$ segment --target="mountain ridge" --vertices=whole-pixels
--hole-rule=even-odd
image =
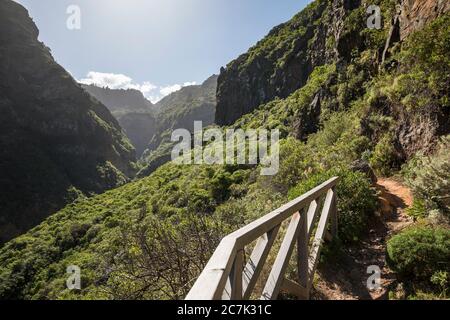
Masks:
[[[111,89],[107,87],[102,87],[95,85],[91,85],[81,84],[82,88],[98,100],[110,110],[114,115],[114,112],[137,111],[151,111],[154,105],[150,101],[146,99],[141,91],[134,89]]]
[[[2,174],[0,181],[0,242],[8,240],[42,221],[45,217],[61,208],[81,192],[88,194],[102,192],[128,181],[135,173],[135,153],[127,138],[122,134],[119,124],[103,105],[91,99],[65,70],[55,62],[48,48],[38,40],[39,32],[25,8],[13,1],[1,0],[0,5],[0,99],[0,127],[0,166]]]

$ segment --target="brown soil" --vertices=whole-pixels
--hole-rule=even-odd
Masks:
[[[400,182],[391,178],[379,178],[376,187],[379,193],[380,209],[371,220],[369,231],[357,245],[343,248],[340,256],[318,270],[318,279],[314,284],[312,299],[340,300],[347,299],[358,299],[371,300],[386,299],[390,288],[395,287],[396,283],[396,276],[388,267],[386,263],[386,243],[389,238],[414,222],[405,214],[405,209],[412,204],[413,198],[411,191]],[[379,266],[381,270],[381,289],[371,292],[367,287],[367,279],[372,275],[367,273],[367,268],[373,265]]]

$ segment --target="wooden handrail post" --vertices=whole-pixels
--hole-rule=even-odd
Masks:
[[[244,251],[242,250],[238,250],[236,256],[232,269],[230,277],[231,287],[231,300],[242,300],[243,290],[242,282],[244,255]]]
[[[245,300],[249,299],[255,286],[266,261],[270,251],[280,229],[280,225],[278,225],[260,238],[257,243],[244,269],[243,276],[243,299]]]
[[[337,197],[336,186],[332,188],[334,195],[332,204],[331,221],[331,233],[334,239],[335,238],[338,236],[338,218],[337,201]]]
[[[301,222],[304,218],[298,212],[292,216],[291,221],[287,229],[283,240],[269,276],[261,297],[262,300],[276,300],[281,289],[284,279],[284,275],[294,248],[300,229]]]
[[[303,288],[307,289],[309,285],[308,258],[309,260],[309,243],[308,222],[309,218],[308,215],[311,214],[310,210],[305,209],[302,214],[302,218],[300,222],[301,223],[300,227],[299,236],[297,240],[298,258],[297,266],[298,270],[299,283]],[[306,296],[298,298],[308,299],[310,298]]]

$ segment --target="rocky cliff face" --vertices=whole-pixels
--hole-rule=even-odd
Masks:
[[[277,97],[284,98],[303,86],[314,68],[327,63],[350,60],[353,50],[363,51],[366,44],[364,39],[359,32],[365,28],[364,20],[357,21],[358,16],[351,13],[356,9],[361,10],[372,4],[378,4],[379,0],[374,2],[355,0],[332,0],[328,1],[316,0],[290,21],[275,28],[261,41],[245,53],[222,69],[218,81],[216,123],[222,125],[231,124],[241,116],[252,111],[261,105],[270,101]],[[439,0],[392,0],[390,6],[399,8],[399,30],[401,41],[412,32],[418,30],[441,14],[450,10],[450,2]],[[383,17],[385,23],[389,25],[391,17],[385,10]]]
[[[266,103],[276,98],[284,99],[303,87],[314,69],[323,65],[336,65],[337,69],[336,77],[332,77],[325,85],[313,92],[310,104],[294,115],[293,126],[286,129],[297,138],[305,140],[320,127],[320,118],[324,108],[328,111],[346,110],[353,99],[363,96],[367,79],[378,76],[380,69],[392,74],[406,72],[405,70],[395,70],[399,62],[390,55],[395,53],[409,35],[421,29],[450,9],[450,2],[439,0],[386,0],[366,1],[332,0],[328,1],[316,0],[291,20],[273,29],[267,36],[248,51],[222,69],[218,81],[216,123],[220,125],[230,125],[242,116],[260,108],[264,109]],[[397,125],[393,132],[399,161],[410,159],[418,150],[426,152],[432,150],[438,137],[448,132],[448,112],[444,112],[441,105],[429,106],[420,111],[411,112],[402,105],[397,105],[380,102],[371,111],[378,114],[382,108],[385,116],[392,117]],[[366,23],[367,17],[366,8],[371,4],[379,5],[382,9],[383,26],[381,30],[369,30]]]
[[[361,41],[352,30],[347,30],[344,22],[351,10],[358,7],[362,1],[335,0],[331,1],[323,0],[316,0],[290,21],[274,28],[267,36],[248,51],[222,69],[218,81],[216,123],[220,125],[227,125],[232,123],[241,116],[250,112],[259,106],[276,98],[285,98],[305,84],[309,76],[315,67],[340,59],[349,59],[353,48],[361,47]]]
[[[116,120],[103,105],[89,96],[62,67],[55,62],[46,46],[38,40],[38,30],[25,9],[15,2],[8,0],[0,0],[0,191],[0,242],[7,240],[30,228],[74,198],[80,190],[85,193],[101,192],[124,182],[134,174],[135,153]]]
[[[450,1],[446,0],[401,0],[400,29],[401,40],[405,39],[409,34],[420,29],[434,19],[444,13],[450,11]]]

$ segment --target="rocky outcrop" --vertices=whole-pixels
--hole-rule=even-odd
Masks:
[[[322,88],[315,96],[313,100],[309,106],[301,110],[296,117],[297,119],[294,123],[293,127],[294,131],[294,136],[298,139],[304,141],[307,139],[310,134],[317,132],[319,127],[319,123],[321,111],[321,101],[324,95],[324,91]]]
[[[361,28],[360,24],[353,29],[344,23],[351,11],[359,7],[361,1],[337,0],[330,1],[318,0],[312,3],[300,13],[291,20],[273,29],[267,36],[248,51],[222,69],[218,81],[216,123],[220,125],[227,125],[231,124],[243,115],[251,112],[259,106],[276,98],[285,98],[304,85],[315,67],[341,60],[350,60],[353,48],[363,49],[363,41],[359,35]]]
[[[247,52],[222,69],[218,80],[216,122],[220,125],[229,125],[243,115],[249,113],[262,104],[272,100],[276,97],[285,98],[300,87],[304,85],[312,69],[311,56],[308,52],[308,42],[312,41],[316,28],[313,23],[321,17],[326,6],[325,1],[316,1],[292,20],[275,28],[262,40]]]
[[[86,194],[101,192],[125,182],[134,174],[135,151],[122,132],[118,123],[105,106],[90,97],[61,66],[54,61],[48,48],[38,40],[38,30],[25,9],[14,1],[0,0],[0,186],[0,242],[7,240],[38,224],[46,217],[74,199],[80,191]]]
[[[353,162],[350,167],[352,171],[360,172],[365,174],[370,180],[374,185],[377,181],[377,178],[375,173],[368,162],[364,160],[360,159]]]
[[[404,110],[395,110],[393,114],[398,124],[396,128],[395,136],[398,140],[398,145],[404,160],[409,160],[420,151],[426,154],[430,154],[434,151],[438,141],[438,137],[450,134],[450,122],[449,124],[450,111],[436,106],[429,106],[428,110],[422,110],[420,114],[412,116],[412,115]]]
[[[400,36],[403,41],[410,33],[419,30],[431,21],[446,12],[450,11],[450,1],[446,0],[401,0],[400,28]]]

